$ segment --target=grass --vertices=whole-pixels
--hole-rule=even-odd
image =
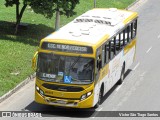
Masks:
[[[14,30],[15,14],[15,6],[6,8],[4,5],[5,0],[1,0],[0,3],[0,96],[4,95],[7,92],[29,76],[34,72],[31,68],[31,61],[35,51],[38,48],[39,42],[41,39],[49,34],[54,31],[54,26],[55,18],[49,19],[44,18],[42,15],[35,14],[30,8],[27,8],[22,19],[22,23],[27,23],[27,25],[26,29],[21,29],[20,28],[19,33],[16,37],[14,34]],[[61,16],[61,26],[63,26],[72,20],[76,17],[88,10],[93,8],[93,0],[80,0],[80,5],[79,3],[75,10],[77,13],[76,15],[70,18],[64,17],[66,16]],[[136,0],[96,0],[97,2],[97,7],[110,7],[125,8],[130,4]]]

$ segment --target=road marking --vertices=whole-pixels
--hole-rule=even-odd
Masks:
[[[121,87],[123,85],[119,85],[116,89],[116,92],[118,92],[118,91]]]
[[[103,108],[100,108],[96,111],[100,111],[104,108],[102,107]]]
[[[140,64],[141,63],[137,63],[137,65],[131,70],[135,71],[138,67]]]
[[[140,77],[144,77],[144,76],[146,73],[147,72],[143,72],[140,76]]]
[[[160,39],[160,35],[158,35],[158,39]]]
[[[24,108],[20,110],[23,111],[30,111]]]
[[[99,112],[100,111],[104,108],[102,107],[100,108],[99,108],[95,114],[94,113],[93,117],[90,117],[94,119],[97,115]]]
[[[152,48],[152,46],[145,52],[148,53],[149,53]]]

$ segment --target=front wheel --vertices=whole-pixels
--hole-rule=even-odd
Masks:
[[[101,87],[101,89],[99,95],[98,101],[96,105],[95,104],[94,108],[98,108],[101,104],[103,95],[103,91]]]

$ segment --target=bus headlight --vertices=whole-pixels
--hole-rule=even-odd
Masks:
[[[36,85],[36,90],[39,91],[39,87],[37,86]]]
[[[43,96],[44,96],[44,92],[40,89],[39,93]]]
[[[89,92],[88,91],[87,96],[89,96],[93,93],[91,92]]]
[[[87,98],[86,94],[85,94],[81,96],[81,100],[83,100]]]
[[[91,91],[87,93],[82,95],[80,99],[81,101],[85,99],[91,95],[92,93],[92,91]]]
[[[43,90],[42,90],[37,86],[36,85],[36,89],[38,93],[42,96],[44,96],[44,94]]]

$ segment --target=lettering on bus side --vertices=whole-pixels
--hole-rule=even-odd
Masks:
[[[61,51],[68,52],[84,53],[90,53],[88,54],[93,53],[93,51],[92,47],[86,46],[73,45],[65,44],[51,43],[47,42],[43,42],[41,47],[42,49],[51,50]]]

